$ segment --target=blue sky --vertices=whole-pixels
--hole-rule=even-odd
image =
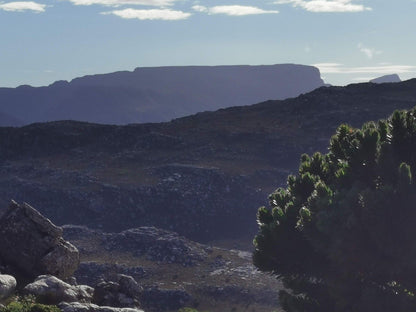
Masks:
[[[242,0],[48,0],[20,1],[0,0],[0,87],[13,87],[23,84],[38,86],[47,85],[57,80],[69,80],[83,75],[133,69],[137,67],[181,65],[224,65],[247,64],[252,65],[290,63],[317,65],[326,82],[336,85],[365,81],[385,74],[398,73],[402,79],[416,78],[416,0],[259,0],[255,2]]]

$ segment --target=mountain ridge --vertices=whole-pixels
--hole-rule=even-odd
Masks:
[[[238,105],[247,105],[270,99],[282,99],[296,96],[324,85],[318,69],[311,66],[291,64],[251,66],[246,65],[236,66],[182,66],[137,68],[133,71],[121,71],[113,73],[84,76],[68,81],[58,81],[44,87],[20,86],[16,88],[0,88],[0,112],[14,118],[0,119],[0,125],[11,126],[40,122],[68,119],[107,124],[120,124],[154,122],[161,122],[207,110],[212,111],[221,108]]]

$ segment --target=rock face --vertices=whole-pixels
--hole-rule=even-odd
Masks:
[[[76,286],[66,283],[52,275],[43,275],[36,278],[34,282],[26,285],[24,289],[24,293],[30,295],[34,295],[41,303],[48,304],[58,304],[63,301],[68,302],[90,302],[93,294],[94,290],[93,288],[85,285]]]
[[[17,283],[15,278],[13,276],[9,275],[4,275],[0,274],[0,302],[5,299],[11,296],[16,288]]]
[[[319,72],[316,67],[290,64],[263,66],[201,66],[138,68],[132,72],[121,72],[77,78],[70,82],[63,81],[57,82],[47,87],[34,88],[29,86],[21,86],[17,88],[0,88],[0,121],[3,126],[16,125],[20,119],[21,124],[57,120],[76,120],[112,124],[118,124],[166,121],[199,112],[238,105],[247,105],[271,99],[283,99],[307,92],[324,85]]]
[[[62,229],[54,225],[51,221],[40,214],[36,209],[25,203],[20,205],[12,201],[8,209],[0,219],[0,261],[12,272],[14,276],[25,279],[31,279],[43,274],[51,274],[63,279],[70,277],[78,267],[79,263],[79,254],[77,249],[71,244],[62,238]]]

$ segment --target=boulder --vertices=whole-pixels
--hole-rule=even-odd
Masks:
[[[74,246],[62,238],[62,229],[56,226],[48,219],[39,213],[36,209],[25,203],[21,205],[12,201],[7,209],[0,219],[0,262],[4,264],[17,277],[27,280],[32,280],[39,275],[50,274],[62,279],[66,279],[72,275],[79,265],[79,252]]]
[[[17,283],[15,278],[13,276],[9,275],[4,275],[0,274],[0,300],[2,300],[6,299],[11,296],[16,288]]]
[[[37,278],[34,282],[27,285],[25,287],[23,290],[25,294],[32,295],[36,297],[39,302],[47,304],[57,304],[64,301],[67,302],[90,302],[93,294],[94,288],[84,285],[77,286],[71,285],[51,275],[42,275]]]
[[[94,290],[93,303],[100,305],[117,307],[121,307],[138,308],[140,305],[139,300],[142,289],[132,277],[121,274],[116,275],[116,281],[103,281],[97,284]]]
[[[144,311],[140,309],[126,308],[119,308],[104,306],[99,306],[94,304],[88,303],[81,303],[77,302],[69,303],[63,302],[58,305],[62,312],[144,312]]]

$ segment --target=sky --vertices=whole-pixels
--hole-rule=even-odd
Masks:
[[[122,70],[133,70],[138,67],[193,65],[264,65],[288,63],[311,65],[318,67],[325,82],[335,85],[343,85],[365,81],[383,75],[397,73],[404,80],[416,77],[416,0],[259,0],[255,1],[235,0],[44,0],[20,1],[0,0],[0,87],[14,87],[25,84],[36,86],[48,85],[57,80],[68,80],[89,74],[107,73]]]

